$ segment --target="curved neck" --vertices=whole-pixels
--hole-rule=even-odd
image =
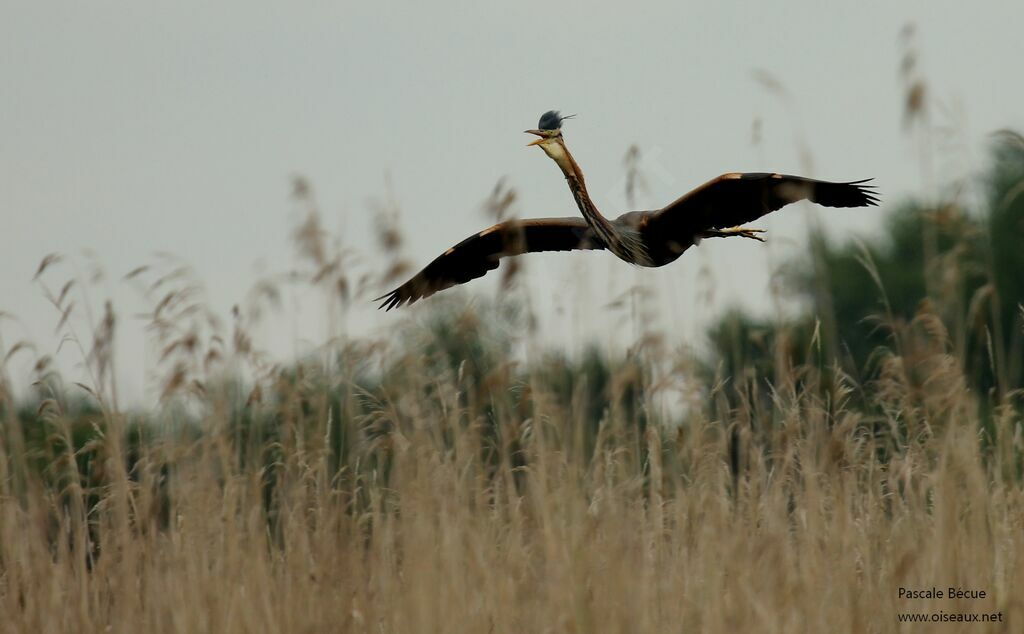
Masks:
[[[545,143],[541,146],[545,152],[561,169],[577,205],[582,214],[594,232],[611,250],[617,254],[622,241],[619,231],[599,211],[589,196],[582,171],[560,137],[549,143]]]

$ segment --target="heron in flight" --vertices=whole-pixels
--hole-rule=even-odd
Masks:
[[[762,241],[763,230],[740,226],[792,203],[805,199],[829,207],[859,207],[876,205],[878,200],[868,179],[848,182],[832,182],[774,173],[726,173],[707,182],[660,209],[628,212],[613,220],[602,215],[588,194],[582,171],[567,148],[562,133],[562,122],[566,119],[555,110],[542,114],[537,128],[525,132],[540,137],[527,145],[540,147],[560,168],[583,217],[543,218],[505,221],[489,227],[449,248],[404,284],[376,300],[387,310],[411,303],[453,286],[471,281],[498,267],[501,258],[543,251],[607,250],[626,262],[647,267],[659,267],[673,262],[688,249],[706,238],[741,237]]]

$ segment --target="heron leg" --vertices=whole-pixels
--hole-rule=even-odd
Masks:
[[[764,238],[756,234],[765,233],[765,230],[761,229],[741,227],[738,226],[719,230],[715,229],[706,231],[700,234],[700,238],[721,237],[727,237],[738,236],[765,242]]]

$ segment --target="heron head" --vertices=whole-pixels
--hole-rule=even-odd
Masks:
[[[559,112],[553,110],[544,113],[540,118],[538,125],[538,129],[533,129],[525,131],[527,133],[537,135],[539,138],[528,144],[528,146],[539,145],[546,150],[551,143],[561,139],[561,125],[563,120],[574,117],[574,115],[561,116]]]

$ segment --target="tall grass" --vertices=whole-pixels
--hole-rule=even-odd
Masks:
[[[653,382],[650,361],[642,352],[618,362],[596,356],[590,368],[555,357],[540,357],[521,369],[481,315],[458,308],[427,328],[412,328],[403,347],[350,343],[336,349],[331,363],[307,362],[277,373],[262,395],[247,395],[235,385],[207,386],[174,416],[190,425],[137,424],[104,404],[77,414],[57,398],[41,407],[47,438],[27,444],[7,394],[0,468],[0,594],[7,628],[17,631],[467,631],[897,631],[897,611],[1002,612],[1006,632],[1024,623],[1024,526],[1020,414],[1007,407],[997,414],[993,439],[981,438],[977,409],[941,328],[925,327],[913,334],[913,367],[925,380],[909,379],[908,358],[890,353],[878,380],[860,386],[845,378],[822,387],[816,368],[795,367],[769,387],[753,377],[747,391],[767,388],[771,395],[734,406],[717,390],[690,394],[684,407],[660,407],[659,394],[681,389],[685,370]],[[984,600],[902,600],[900,587],[983,588]],[[453,325],[461,335],[461,350],[443,341]],[[856,391],[873,406],[867,411],[849,406]],[[94,429],[86,442],[73,438],[84,421]],[[691,360],[668,357],[684,370]]]

